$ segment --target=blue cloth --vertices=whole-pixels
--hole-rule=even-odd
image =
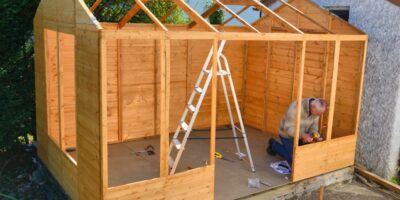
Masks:
[[[280,136],[280,137],[282,144],[280,143],[275,140],[272,141],[272,151],[276,153],[282,157],[291,165],[292,163],[293,155],[292,157],[293,151],[293,138],[287,138]],[[300,139],[299,141],[299,145],[303,145],[303,143]]]

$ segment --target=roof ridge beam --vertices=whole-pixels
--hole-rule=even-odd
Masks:
[[[279,0],[282,4],[288,7],[297,13],[301,15],[313,23],[329,33],[334,33],[327,28],[313,19],[306,15],[305,13],[298,9],[294,6],[287,2],[283,0]]]
[[[139,10],[140,12],[140,8],[138,4],[136,3],[120,21],[119,20],[118,27],[119,29],[123,28],[125,25],[127,23],[132,19],[134,15],[136,15]],[[143,0],[140,2],[145,3],[149,0]]]
[[[242,18],[240,16],[236,15],[236,13],[234,12],[221,2],[218,0],[214,0],[214,2],[224,9],[230,14],[233,16],[244,25],[250,29],[251,30],[257,33],[261,33],[256,28],[252,26],[248,23]]]
[[[239,15],[245,11],[251,6],[248,5],[246,6],[245,6],[240,10],[235,14],[238,15]],[[232,16],[230,18],[226,20],[220,25],[221,27],[228,23],[229,22],[236,17]]]

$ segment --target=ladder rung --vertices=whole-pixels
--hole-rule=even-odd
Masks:
[[[186,122],[182,121],[181,124],[181,128],[185,131],[189,130],[188,129],[188,126]]]
[[[218,73],[218,75],[222,76],[229,75],[229,73],[225,70],[220,70]]]
[[[181,145],[180,141],[176,138],[175,138],[173,139],[172,140],[172,141],[174,145],[176,148],[176,149],[180,150],[181,146]]]
[[[236,130],[240,132],[241,133],[243,133],[241,129],[239,127],[235,126],[234,126]]]
[[[201,94],[203,91],[203,89],[199,87],[195,87],[195,91]]]
[[[203,70],[203,72],[209,74],[211,70]]]
[[[194,105],[188,104],[187,108],[193,113],[195,112],[196,108]]]
[[[174,163],[174,159],[170,156],[169,155],[169,160],[168,161],[170,169],[171,168],[172,168]]]

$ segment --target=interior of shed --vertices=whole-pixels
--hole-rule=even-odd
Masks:
[[[247,160],[238,160],[236,155],[234,140],[217,140],[216,150],[230,160],[217,159],[215,175],[215,191],[216,199],[244,196],[290,182],[290,176],[278,174],[270,168],[270,164],[283,158],[269,156],[265,151],[267,141],[271,137],[276,137],[279,123],[290,103],[296,100],[301,49],[301,42],[279,41],[227,41],[223,53],[229,61],[236,92],[249,139],[250,147],[257,172],[252,174]],[[159,177],[160,171],[159,147],[160,143],[159,132],[160,74],[160,41],[148,39],[139,40],[129,39],[109,39],[106,44],[107,62],[107,88],[108,174],[110,187]],[[61,148],[75,159],[76,154],[86,149],[76,149],[75,117],[74,60],[74,35],[62,34],[49,30],[46,33],[46,52],[47,78],[50,83],[49,91],[51,138],[59,143]],[[174,132],[193,87],[212,44],[210,40],[171,40],[171,52],[170,107],[169,124],[170,132]],[[354,134],[355,132],[358,98],[358,92],[360,88],[363,42],[341,42],[340,58],[333,125],[332,138],[336,138]],[[308,41],[306,50],[303,97],[317,97],[326,99],[329,105],[330,90],[333,71],[334,42],[322,41]],[[177,173],[206,165],[209,157],[209,140],[189,140]],[[211,105],[211,99],[209,93],[205,99],[194,127],[193,137],[209,136]],[[218,86],[217,113],[218,138],[232,135],[228,129],[229,121],[225,100],[220,82]],[[272,32],[285,32],[278,26],[266,20],[253,23],[254,27]],[[258,189],[247,188],[247,178],[258,178],[272,184]],[[126,24],[124,30],[155,30],[154,24]],[[249,31],[244,27],[225,25],[222,29],[226,31]],[[327,113],[321,118],[320,127],[323,137],[326,132]],[[188,25],[166,25],[170,30],[186,29]],[[104,29],[116,29],[117,23],[101,23]],[[303,27],[303,31],[310,33],[321,32],[321,28],[309,28]],[[154,149],[154,154],[149,155],[147,148],[150,144]],[[60,139],[58,132],[62,132]]]

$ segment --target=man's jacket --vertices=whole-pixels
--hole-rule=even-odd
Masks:
[[[311,134],[318,131],[319,116],[317,116],[311,115],[310,110],[310,100],[315,98],[307,98],[302,100],[301,111],[301,122],[299,136],[299,140],[302,133],[306,133]],[[281,121],[279,129],[279,133],[282,137],[289,138],[294,138],[295,129],[296,123],[296,105],[297,105],[296,101],[295,101],[290,104],[290,105],[284,117]]]

